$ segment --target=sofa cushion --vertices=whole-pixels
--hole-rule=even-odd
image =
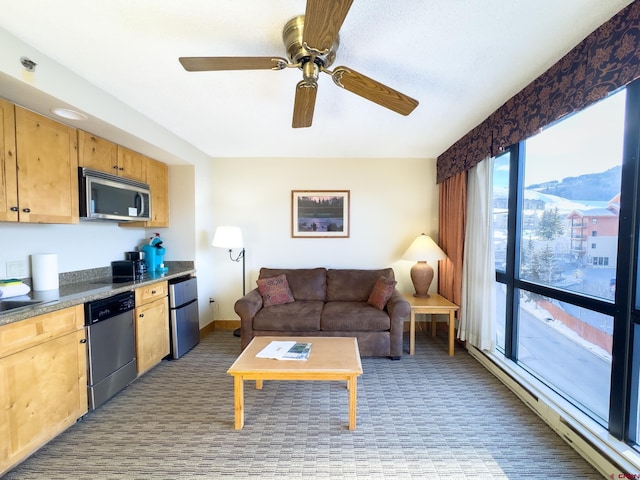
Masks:
[[[253,329],[264,331],[318,331],[320,328],[320,322],[321,314],[324,303],[319,301],[302,301],[296,300],[295,302],[261,309],[253,318]]]
[[[371,292],[367,301],[368,304],[380,310],[384,309],[389,299],[393,293],[397,282],[388,280],[384,277],[380,277],[376,282]]]
[[[282,269],[260,268],[259,279],[273,277],[283,274],[285,274],[292,294],[296,301],[304,300],[305,301],[325,301],[326,297],[326,268],[300,269]]]
[[[387,331],[391,328],[389,315],[385,312],[381,311],[364,301],[362,302],[332,302],[326,303],[322,313],[320,325],[321,330],[326,331]]]
[[[258,289],[263,299],[263,306],[268,307],[290,303],[295,301],[289,287],[286,275],[282,274],[277,276],[257,280]]]
[[[327,302],[340,301],[344,301],[367,302],[370,294],[377,280],[382,276],[391,281],[395,280],[393,271],[390,267],[383,269],[366,270],[346,269],[331,269],[327,270]],[[294,297],[297,298],[294,291]]]

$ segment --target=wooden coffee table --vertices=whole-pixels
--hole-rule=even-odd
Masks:
[[[349,430],[356,430],[357,377],[363,373],[358,346],[356,338],[348,337],[261,337],[254,338],[228,370],[227,373],[234,376],[235,429],[242,429],[244,425],[244,380],[256,380],[256,389],[262,389],[264,380],[333,380],[346,381],[349,394]],[[283,360],[256,358],[257,354],[272,341],[292,341],[313,343],[308,360]]]

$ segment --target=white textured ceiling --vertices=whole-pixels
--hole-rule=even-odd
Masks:
[[[346,65],[420,101],[419,107],[408,117],[401,116],[335,86],[328,75],[321,74],[312,128],[291,129],[295,85],[302,77],[298,69],[278,71],[186,72],[178,62],[178,56],[286,56],[280,33],[287,20],[305,12],[305,0],[19,0],[0,0],[0,29],[35,49],[36,73],[19,78],[4,65],[18,62],[18,52],[0,44],[0,96],[45,111],[50,105],[36,106],[37,96],[24,97],[21,81],[35,89],[49,74],[44,60],[50,59],[141,114],[169,135],[174,135],[211,157],[335,157],[434,158],[631,1],[625,0],[355,0],[340,32],[341,42],[334,65]],[[104,117],[87,102],[81,106],[96,126],[102,123],[131,131],[125,122]],[[73,106],[74,95],[62,93],[56,98]],[[64,85],[71,93],[74,85]]]

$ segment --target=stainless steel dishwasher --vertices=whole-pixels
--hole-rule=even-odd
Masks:
[[[88,347],[87,354],[87,386],[89,405],[89,409],[96,409],[136,379],[137,371],[135,344],[134,317],[135,298],[134,292],[126,292],[106,298],[94,301],[85,304],[85,320]]]

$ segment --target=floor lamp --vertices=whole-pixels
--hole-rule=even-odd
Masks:
[[[229,256],[232,261],[239,262],[242,258],[242,285],[243,297],[246,293],[245,268],[245,250],[243,244],[242,230],[238,227],[232,226],[217,226],[212,243],[212,247],[227,248],[229,252]],[[233,331],[234,336],[239,337],[241,336],[241,329],[239,328]],[[233,249],[241,249],[236,258],[233,257],[232,252]]]

